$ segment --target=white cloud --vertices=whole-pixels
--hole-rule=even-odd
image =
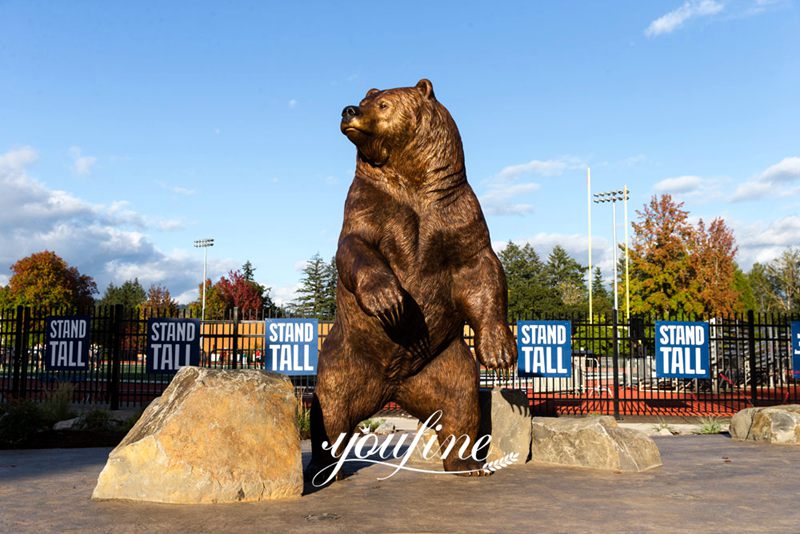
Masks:
[[[503,168],[494,176],[484,181],[485,190],[479,195],[481,204],[486,213],[492,215],[521,215],[534,211],[535,207],[528,202],[522,201],[521,197],[534,192],[540,188],[540,184],[533,182],[516,182],[523,177],[533,175],[544,177],[560,176],[568,170],[586,167],[579,159],[568,156],[564,157],[550,160],[533,160],[527,163],[511,165]]]
[[[786,186],[800,180],[800,157],[787,157],[766,169],[755,178],[741,184],[736,190],[731,198],[733,202],[759,199],[769,195],[780,196],[789,196],[798,193],[798,189]]]
[[[196,194],[196,190],[188,188],[167,183],[163,181],[157,180],[156,184],[163,189],[178,195],[183,196],[192,196]]]
[[[770,221],[759,221],[748,223],[734,221],[731,225],[735,233],[739,249],[737,260],[743,269],[749,269],[754,262],[764,263],[776,258],[785,250],[790,247],[795,247],[800,241],[800,216],[793,215]]]
[[[302,285],[298,283],[291,286],[286,286],[274,288],[270,293],[272,300],[279,306],[284,306],[295,300]]]
[[[8,275],[0,274],[0,286],[7,286],[9,282],[9,277]]]
[[[175,229],[179,222],[166,219],[155,219],[155,223],[146,223],[152,219],[133,211],[127,202],[121,201],[106,205],[95,205],[64,191],[53,190],[28,175],[26,169],[36,161],[36,152],[29,146],[0,155],[0,242],[0,276],[7,280],[10,265],[19,259],[42,250],[52,250],[83,273],[94,277],[102,294],[109,281],[120,283],[127,279],[138,277],[143,284],[159,283],[167,286],[173,294],[181,295],[192,290],[202,277],[202,254],[190,255],[179,251],[166,254],[158,250],[144,232],[149,228]],[[210,260],[210,275],[217,276],[236,266],[234,262],[227,260]]]
[[[483,208],[488,214],[495,215],[520,215],[534,211],[534,206],[527,203],[516,202],[519,196],[536,191],[540,188],[539,184],[529,182],[510,185],[496,186],[492,186],[480,197],[480,201]]]
[[[683,193],[695,191],[702,185],[703,181],[700,177],[696,176],[688,175],[664,179],[658,182],[653,187],[654,191],[662,193]]]
[[[73,146],[69,148],[69,154],[73,160],[73,169],[77,174],[86,175],[90,174],[92,168],[98,160],[95,157],[83,155],[82,150],[79,146]]]
[[[679,28],[692,18],[711,16],[720,13],[725,7],[723,3],[715,0],[687,0],[678,8],[665,14],[651,22],[644,32],[647,37],[654,37],[672,32]]]
[[[763,172],[760,178],[762,181],[773,182],[791,182],[800,179],[800,157],[788,157],[769,167]]]
[[[296,99],[290,99],[288,102],[288,107],[291,109],[295,108],[297,106],[298,102]]]

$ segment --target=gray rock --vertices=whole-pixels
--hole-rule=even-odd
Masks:
[[[79,416],[71,419],[56,422],[53,426],[53,430],[68,430],[73,428],[79,420]]]
[[[749,440],[780,444],[800,444],[800,404],[765,407],[748,408],[740,411],[732,417],[729,429],[732,438],[739,440]]]
[[[537,417],[533,419],[533,431],[532,460],[537,463],[584,467],[597,469],[634,472],[640,472],[662,465],[659,450],[655,443],[649,436],[638,430],[619,428],[615,420],[608,416],[582,418],[555,418]]]
[[[170,503],[241,502],[300,496],[303,488],[302,462],[296,416],[296,401],[292,384],[285,376],[258,370],[221,370],[187,367],[180,370],[163,394],[152,402],[122,442],[111,452],[92,495],[92,499],[121,499]]]

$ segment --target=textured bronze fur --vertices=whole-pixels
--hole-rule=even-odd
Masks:
[[[414,87],[383,90],[371,89],[357,107],[349,105],[342,113],[341,130],[358,148],[355,176],[347,197],[336,259],[339,274],[336,321],[322,348],[312,416],[313,471],[334,461],[321,447],[321,443],[353,431],[356,425],[379,410],[387,401],[395,401],[423,421],[435,410],[443,410],[441,436],[467,434],[474,443],[480,424],[477,365],[462,337],[465,320],[475,329],[477,358],[489,368],[509,368],[516,359],[516,344],[506,322],[507,292],[504,271],[490,245],[489,233],[479,203],[466,178],[462,145],[457,126],[444,106],[435,99],[431,82],[423,79]],[[476,469],[477,461],[460,461],[455,453],[443,463],[446,470]]]

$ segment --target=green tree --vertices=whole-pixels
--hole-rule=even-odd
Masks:
[[[45,250],[31,255],[18,261],[11,266],[12,275],[2,297],[6,306],[20,305],[47,308],[82,308],[90,306],[94,303],[93,295],[97,293],[96,283],[90,276],[81,274],[76,267],[70,267],[63,259],[53,252]]]
[[[613,304],[610,292],[603,279],[601,271],[599,267],[595,267],[592,282],[593,315],[605,316],[609,316],[613,308]]]
[[[766,277],[768,282],[770,297],[777,311],[789,313],[800,311],[800,248],[791,248],[786,250],[777,258],[769,262],[766,267]]]
[[[755,302],[754,310],[761,312],[775,312],[778,308],[778,300],[774,293],[770,279],[765,265],[755,262],[747,275],[747,280],[752,292],[753,298]]]
[[[147,294],[136,277],[132,280],[128,280],[119,286],[116,286],[113,282],[108,285],[103,296],[98,302],[99,305],[106,306],[122,305],[126,307],[133,308],[140,306],[147,300]]]
[[[737,311],[751,310],[758,311],[762,311],[753,291],[749,276],[742,271],[737,264],[735,265],[733,286],[738,295],[738,302],[736,308]]]
[[[506,277],[508,289],[508,315],[510,319],[522,319],[531,318],[534,313],[550,312],[556,298],[555,289],[545,286],[545,279],[544,266],[535,250],[529,243],[521,247],[510,241],[499,255]]]
[[[293,314],[309,317],[316,317],[322,319],[332,319],[335,312],[335,297],[332,301],[332,290],[335,296],[335,261],[333,268],[323,260],[317,252],[307,263],[303,271],[303,276],[297,298],[291,303],[290,309]]]
[[[556,245],[548,257],[547,263],[544,267],[545,285],[554,290],[550,298],[551,309],[546,311],[553,314],[574,312],[584,310],[587,300],[585,276],[587,269],[568,254],[562,246]]]

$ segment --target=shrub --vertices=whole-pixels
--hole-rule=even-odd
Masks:
[[[56,388],[47,392],[45,398],[40,407],[41,414],[48,427],[55,423],[75,417],[75,413],[72,411],[71,406],[74,390],[74,385],[69,382],[59,382]]]
[[[305,407],[301,399],[298,399],[296,413],[297,420],[300,439],[310,439],[310,408]]]
[[[15,401],[6,405],[3,410],[4,413],[0,416],[0,446],[11,447],[18,445],[28,439],[39,431],[47,429],[50,425],[43,415],[39,406],[35,403],[31,401]]]

